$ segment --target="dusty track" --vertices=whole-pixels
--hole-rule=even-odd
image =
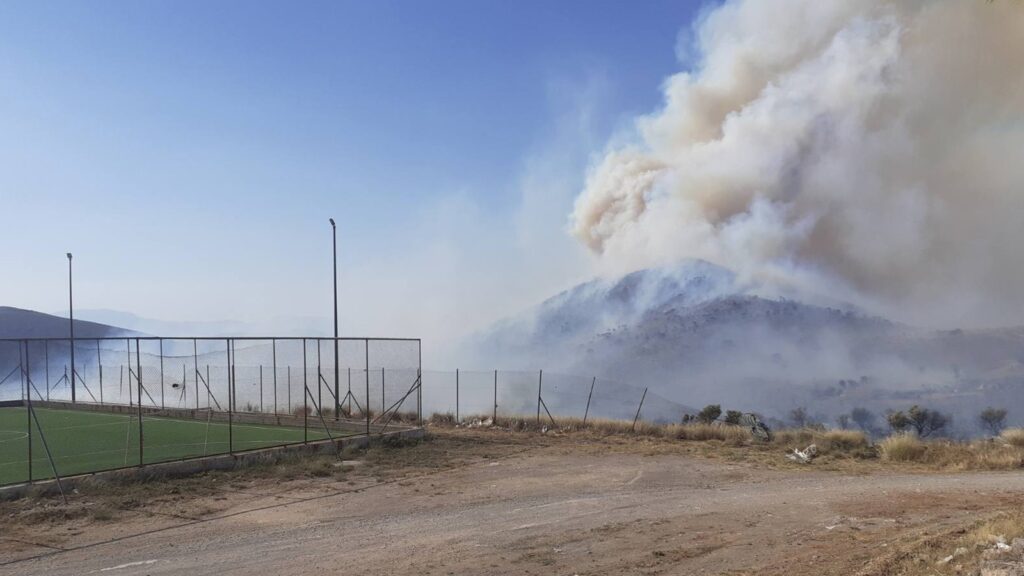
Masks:
[[[856,475],[810,470],[769,470],[695,457],[670,449],[638,454],[626,445],[585,444],[568,439],[533,447],[503,442],[453,468],[401,477],[369,476],[344,483],[328,480],[273,487],[244,487],[218,497],[221,509],[201,517],[155,512],[80,527],[40,548],[40,534],[0,534],[0,562],[0,574],[227,574],[746,574],[839,574],[874,573],[873,565],[901,543],[949,530],[1024,501],[1024,473],[1001,473]]]

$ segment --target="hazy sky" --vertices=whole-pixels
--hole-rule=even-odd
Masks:
[[[66,309],[66,251],[75,253],[76,307],[117,309],[166,320],[251,320],[331,315],[330,216],[338,220],[342,332],[445,338],[515,311],[592,274],[588,255],[565,233],[573,199],[582,188],[587,165],[631,118],[658,107],[663,79],[680,68],[680,41],[702,3],[648,0],[373,2],[2,2],[0,8],[0,304],[52,312]]]

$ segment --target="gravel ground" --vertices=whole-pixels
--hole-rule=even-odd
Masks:
[[[653,450],[627,442],[531,437],[492,433],[473,438],[445,433],[423,447],[395,449],[401,456],[368,461],[345,476],[275,481],[234,479],[224,489],[193,497],[181,496],[119,513],[112,519],[90,518],[0,527],[0,574],[20,575],[305,574],[334,573],[383,574],[881,574],[884,559],[922,539],[952,530],[1024,501],[1024,473],[909,474],[875,470],[871,474],[786,468],[770,470],[756,464],[698,457],[682,447],[663,443]]]

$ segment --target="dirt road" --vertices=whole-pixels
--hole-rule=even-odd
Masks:
[[[239,486],[215,498],[218,508],[200,516],[158,512],[139,514],[120,521],[76,526],[48,541],[38,532],[19,536],[8,533],[0,549],[0,574],[21,575],[305,574],[802,574],[872,573],[897,545],[946,531],[1024,501],[1024,473],[1001,473],[856,475],[812,470],[767,470],[664,450],[640,455],[619,446],[576,446],[569,440],[526,449],[519,445],[497,445],[491,453],[468,459],[457,467],[387,480],[371,476],[277,486]]]

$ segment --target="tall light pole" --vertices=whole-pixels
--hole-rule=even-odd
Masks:
[[[66,253],[68,261],[69,297],[69,317],[70,339],[71,386],[71,395],[72,403],[76,403],[75,370],[75,355],[74,332],[73,305],[73,292],[72,269],[72,253]]]
[[[336,224],[333,218],[329,218],[332,229],[333,268],[334,312],[334,387],[335,409],[334,408],[335,421],[339,418],[340,405],[339,394],[339,373],[338,314],[337,270]]]

